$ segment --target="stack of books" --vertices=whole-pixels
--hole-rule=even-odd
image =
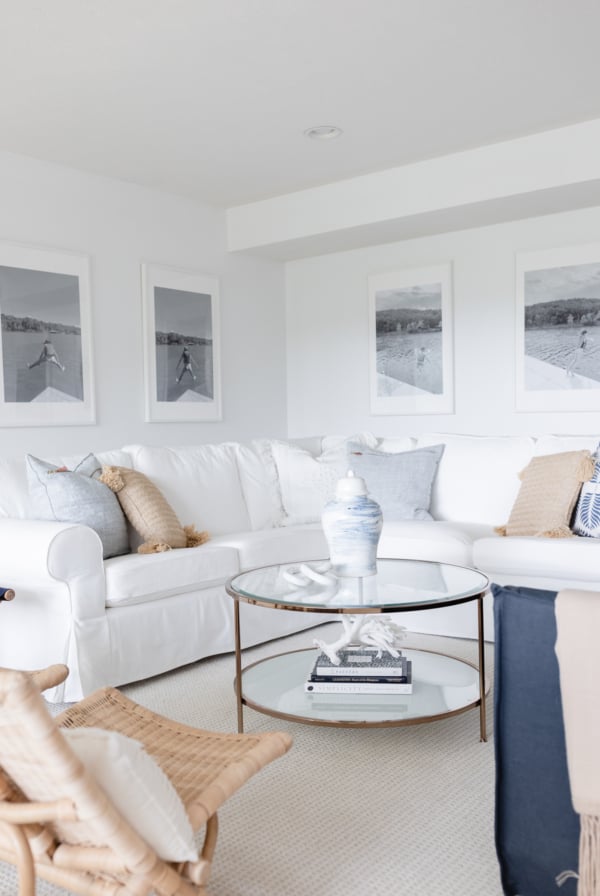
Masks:
[[[323,651],[318,655],[304,688],[307,693],[356,694],[412,694],[412,663],[400,652],[397,658],[383,651],[380,657],[378,648],[364,648],[346,648],[337,652],[341,662],[336,665]]]

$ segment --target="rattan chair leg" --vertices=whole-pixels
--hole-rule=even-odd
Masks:
[[[200,857],[197,861],[182,863],[179,867],[180,873],[194,884],[200,886],[206,886],[209,881],[212,869],[212,861],[216,846],[218,834],[218,817],[216,812],[206,822],[204,839]]]
[[[201,853],[201,857],[209,862],[212,862],[217,842],[219,826],[218,815],[216,811],[208,820],[206,824],[205,836]]]
[[[0,821],[0,826],[12,841],[17,859],[16,863],[17,867],[19,884],[18,896],[35,896],[35,875],[34,862],[26,835],[20,826]]]

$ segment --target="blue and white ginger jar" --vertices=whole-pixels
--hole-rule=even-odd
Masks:
[[[377,572],[376,562],[377,548],[383,522],[382,512],[379,504],[368,496],[365,480],[356,476],[350,471],[346,477],[338,480],[335,499],[325,505],[322,515],[322,526],[328,543],[331,564],[334,572],[341,577],[363,577],[373,575]]]

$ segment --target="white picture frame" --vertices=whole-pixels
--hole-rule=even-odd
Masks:
[[[207,422],[221,420],[221,413],[219,283],[217,278],[194,271],[147,263],[141,265],[144,342],[145,415],[146,422]]]
[[[600,243],[591,243],[578,246],[518,253],[516,259],[516,411],[539,412],[597,411],[600,406]]]
[[[369,301],[369,331],[370,408],[373,415],[399,414],[451,414],[454,410],[452,285],[452,267],[449,262],[372,275],[368,279]]]
[[[82,425],[95,423],[95,399],[93,375],[90,272],[90,260],[88,256],[65,251],[0,242],[0,426],[39,426]]]

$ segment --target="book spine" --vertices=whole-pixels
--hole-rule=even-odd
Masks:
[[[308,693],[319,693],[323,694],[330,693],[341,694],[339,693],[356,694],[408,694],[412,693],[412,683],[392,684],[387,683],[365,682],[306,682],[303,689]]]
[[[405,662],[395,667],[389,666],[375,667],[351,666],[353,667],[321,666],[316,666],[313,674],[324,676],[329,676],[333,675],[339,678],[346,676],[356,676],[367,677],[372,676],[376,677],[387,676],[392,676],[397,673],[402,675],[406,674],[407,663]]]
[[[409,675],[398,675],[362,676],[358,675],[354,676],[345,675],[340,677],[333,675],[319,675],[311,674],[309,678],[309,682],[338,682],[342,684],[347,683],[373,683],[402,684],[410,682]]]

